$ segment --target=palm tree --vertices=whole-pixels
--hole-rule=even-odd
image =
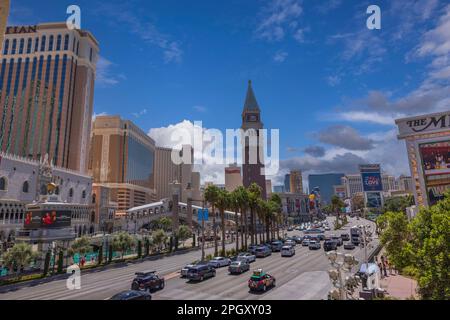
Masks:
[[[3,255],[4,264],[8,267],[9,271],[17,268],[17,274],[19,274],[24,268],[29,266],[32,261],[37,257],[37,253],[33,251],[31,245],[21,242],[23,243],[17,243]]]
[[[204,199],[210,204],[212,209],[213,223],[214,240],[215,250],[215,256],[219,255],[218,254],[218,244],[217,237],[216,218],[216,214],[215,209],[219,191],[220,190],[217,186],[213,185],[209,185],[205,190],[204,195]]]
[[[114,249],[115,250],[120,251],[122,259],[123,259],[125,253],[132,245],[134,241],[134,240],[130,235],[128,232],[120,232],[120,233],[114,236],[113,238],[112,245]]]
[[[277,237],[280,238],[279,231],[279,225],[283,223],[282,205],[282,201],[280,196],[278,194],[274,193],[273,193],[270,199],[270,201],[272,205],[272,209],[275,214],[276,214],[275,218],[276,224],[277,233]]]
[[[225,210],[230,207],[230,196],[228,191],[224,190],[219,190],[216,205],[219,210],[221,219],[222,237],[222,252],[224,256],[225,254],[225,231],[226,227],[225,218]]]
[[[249,194],[248,190],[244,187],[240,186],[234,190],[237,196],[238,204],[240,209],[241,215],[241,247],[247,249],[247,248],[248,242],[247,244],[248,238],[247,212],[249,205]]]
[[[192,233],[189,227],[185,225],[180,225],[177,231],[177,236],[178,240],[182,241],[183,245],[183,249],[184,247],[184,242],[192,236]]]
[[[161,217],[158,221],[158,226],[161,230],[162,229],[167,232],[171,228],[172,224],[172,219],[171,219],[168,217]]]
[[[252,183],[249,187],[248,189],[249,193],[249,205],[250,209],[251,231],[251,238],[252,244],[256,244],[257,240],[256,233],[256,213],[255,215],[258,205],[258,201],[261,197],[261,189],[258,184],[254,183]]]
[[[92,249],[92,247],[88,238],[86,237],[81,237],[73,242],[71,246],[68,250],[69,255],[73,258],[76,253],[80,256],[79,261],[80,264],[81,260],[81,256],[83,256],[87,253]]]
[[[157,246],[158,253],[160,250],[161,252],[161,247],[163,243],[165,243],[167,239],[167,235],[165,234],[164,230],[160,229],[155,231],[152,234],[152,240],[153,244]]]
[[[332,209],[336,214],[336,228],[338,227],[339,221],[339,210],[345,205],[343,201],[338,196],[334,195],[333,194],[331,201]]]
[[[234,216],[235,222],[235,226],[236,240],[235,238],[236,244],[236,252],[240,251],[239,250],[239,222],[238,213],[240,208],[239,207],[239,195],[237,191],[237,188],[230,193],[230,209],[234,211],[235,215]],[[241,222],[242,220],[242,212],[241,214]],[[241,227],[242,229],[242,225],[241,223]],[[241,240],[242,242],[242,237]]]

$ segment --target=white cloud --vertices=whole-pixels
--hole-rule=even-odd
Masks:
[[[203,106],[199,105],[197,105],[193,107],[194,110],[198,112],[202,112],[202,113],[207,111],[207,108]]]
[[[280,41],[285,37],[286,31],[290,28],[297,26],[297,20],[303,12],[303,8],[298,0],[272,0],[268,5],[264,7],[260,13],[260,22],[256,30],[257,37],[264,40],[273,41]]]
[[[114,75],[111,69],[116,65],[110,61],[102,56],[99,56],[99,58],[97,62],[96,71],[96,83],[97,83],[103,86],[113,86],[119,83],[119,79],[123,79],[126,78],[122,75]]]
[[[143,109],[138,112],[135,112],[131,114],[136,118],[139,118],[144,115],[147,114],[147,109],[143,108],[145,109]]]
[[[373,112],[355,111],[350,111],[346,112],[339,112],[337,115],[337,119],[352,122],[366,122],[383,125],[395,125],[395,119],[399,118],[404,115],[399,114],[395,116],[377,113]]]
[[[284,51],[280,50],[281,51],[276,52],[273,58],[274,61],[280,63],[284,62],[288,56],[288,53]]]
[[[326,78],[328,84],[332,87],[334,87],[340,84],[341,80],[341,77],[338,75],[331,75]]]
[[[92,121],[95,121],[96,117],[99,116],[106,116],[109,114],[105,112],[98,113],[98,114],[94,112],[92,117]]]

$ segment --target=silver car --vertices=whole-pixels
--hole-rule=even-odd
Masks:
[[[309,249],[312,250],[317,250],[321,249],[321,243],[317,241],[312,240],[312,241],[309,242]]]
[[[237,260],[241,261],[244,260],[248,263],[251,263],[256,261],[256,257],[255,255],[248,252],[243,252],[245,253],[241,253],[237,256]]]
[[[209,265],[215,268],[219,268],[221,267],[228,266],[231,264],[231,260],[229,258],[221,257],[215,257],[209,261],[208,264]]]
[[[239,274],[249,270],[250,268],[249,262],[248,264],[246,260],[237,260],[239,261],[234,261],[229,265],[228,269],[230,274],[234,274],[238,273]]]

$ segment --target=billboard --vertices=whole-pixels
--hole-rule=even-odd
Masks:
[[[24,225],[24,229],[49,229],[69,227],[71,226],[71,210],[44,210],[42,211],[28,211],[25,216]]]
[[[382,200],[381,193],[379,192],[368,192],[366,193],[367,201],[367,207],[370,208],[378,208],[382,207]]]
[[[425,188],[427,193],[428,203],[430,206],[443,199],[445,191],[450,188],[450,141],[444,141],[440,142],[435,142],[420,144],[419,147],[419,151],[422,162],[422,168],[424,175]]]
[[[363,186],[363,191],[366,192],[372,192],[377,191],[379,192],[384,191],[383,190],[380,165],[376,164],[371,164],[367,165],[361,165],[359,166],[361,174]]]

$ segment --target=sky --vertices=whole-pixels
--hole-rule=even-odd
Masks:
[[[30,24],[65,21],[67,17],[66,8],[73,3],[81,7],[81,27],[91,32],[100,43],[100,57],[98,61],[94,105],[95,114],[117,114],[134,122],[156,140],[157,145],[172,146],[167,137],[179,128],[192,129],[194,121],[202,121],[203,127],[222,130],[239,128],[248,79],[252,81],[265,129],[280,129],[280,171],[271,178],[274,185],[282,183],[283,175],[291,169],[301,169],[305,181],[309,173],[356,173],[360,163],[381,163],[383,172],[396,175],[409,174],[405,143],[397,139],[397,130],[394,120],[406,116],[450,110],[450,5],[448,1],[430,0],[362,1],[350,0],[265,0],[191,1],[157,0],[108,1],[12,0],[9,25]],[[224,182],[223,166],[206,164],[198,167],[204,181]],[[381,7],[381,30],[369,30],[366,26],[368,5]]]

